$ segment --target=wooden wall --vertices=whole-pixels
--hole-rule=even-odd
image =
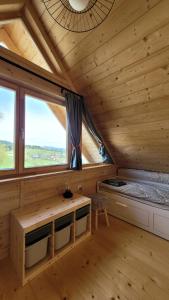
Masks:
[[[102,25],[93,31],[81,34],[73,33],[67,31],[57,25],[47,12],[42,2],[34,0],[33,3],[45,28],[52,40],[60,51],[60,55],[66,67],[66,72],[71,78],[80,93],[86,95],[86,100],[97,126],[108,144],[119,166],[123,167],[136,168],[169,172],[169,50],[169,0],[116,0],[114,8],[109,16]]]
[[[37,47],[35,43],[30,36],[26,28],[21,20],[17,20],[4,26],[4,29],[7,33],[11,39],[14,42],[17,49],[16,53],[18,54],[19,51],[20,55],[34,63],[38,65],[43,67],[47,71],[51,72],[51,70],[44,58]]]
[[[65,184],[68,184],[73,192],[78,192],[78,185],[82,185],[82,194],[89,195],[95,192],[96,188],[96,182],[99,180],[108,178],[112,176],[115,172],[113,166],[106,166],[102,166],[87,168],[79,172],[67,171],[60,173],[59,172],[51,175],[39,176],[35,178],[30,178],[12,181],[4,182],[0,181],[0,259],[7,257],[9,253],[9,231],[10,212],[14,209],[38,201],[63,193],[65,188]]]

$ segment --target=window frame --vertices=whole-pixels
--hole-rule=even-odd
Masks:
[[[66,147],[67,151],[67,164],[48,166],[34,167],[28,168],[24,168],[24,151],[25,129],[25,96],[26,94],[34,97],[38,99],[57,104],[65,107],[65,102],[56,92],[56,96],[50,95],[50,93],[44,91],[39,89],[39,87],[35,88],[21,83],[15,83],[15,80],[8,80],[0,78],[0,85],[5,88],[13,90],[16,92],[15,107],[15,169],[10,170],[0,170],[0,179],[12,178],[19,177],[50,173],[69,170],[71,156],[72,150],[72,146],[70,140],[70,134],[68,130],[68,123],[66,119],[66,125],[67,143]],[[90,163],[82,164],[82,169],[103,165],[103,162],[96,162]],[[81,150],[82,148],[82,138],[81,140]],[[23,137],[23,131],[24,133],[24,140]]]
[[[25,96],[28,95],[43,101],[50,102],[58,105],[65,106],[64,102],[56,98],[47,96],[42,93],[25,88],[21,88],[20,91],[21,109],[22,114],[21,112],[20,118],[21,122],[20,127],[21,132],[20,135],[20,150],[21,158],[19,162],[19,174],[21,175],[30,174],[35,174],[46,173],[68,169],[68,139],[67,120],[66,123],[66,144],[67,160],[67,164],[60,164],[48,166],[44,166],[25,168],[24,165],[25,143]]]
[[[19,132],[19,89],[17,85],[10,82],[5,81],[1,79],[0,80],[0,86],[10,90],[15,91],[15,102],[14,121],[14,133],[15,151],[15,168],[13,169],[5,170],[0,170],[0,177],[6,177],[16,175],[18,175],[18,171],[19,153],[19,144],[18,140]]]
[[[67,125],[67,120],[66,123],[66,143],[67,159],[67,163],[65,164],[48,166],[44,166],[25,168],[24,165],[25,140],[25,95],[29,95],[38,99],[53,103],[58,105],[65,106],[65,101],[60,100],[58,96],[54,97],[45,94],[45,93],[26,88],[16,84],[6,81],[0,79],[0,85],[5,88],[14,90],[16,92],[15,109],[15,128],[14,126],[15,134],[15,169],[11,170],[0,170],[0,178],[5,178],[17,176],[34,175],[59,171],[68,170],[69,163],[70,157],[70,144]]]

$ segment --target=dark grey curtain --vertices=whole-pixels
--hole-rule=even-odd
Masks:
[[[82,168],[82,160],[80,142],[81,142],[82,124],[82,112],[83,104],[80,98],[80,97],[75,94],[65,91],[64,90],[64,94],[66,101],[66,108],[67,112],[68,128],[71,142],[72,146],[72,153],[70,163],[70,169],[77,170],[81,170]]]
[[[99,150],[99,154],[102,156],[103,162],[104,163],[113,163],[113,161],[106,149],[106,148],[103,142],[101,137],[98,132],[93,122],[92,118],[90,114],[83,98],[81,98],[81,100],[83,108],[83,121],[85,124],[90,133],[91,133],[100,146]]]

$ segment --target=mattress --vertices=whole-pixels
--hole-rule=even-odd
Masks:
[[[118,187],[114,186],[103,183],[101,183],[100,188],[101,191],[101,186],[108,188],[116,192],[124,195],[129,196],[146,201],[158,204],[169,206],[169,185],[150,182],[146,183],[147,182],[136,182],[129,180],[123,179],[126,183],[127,184],[120,187]]]

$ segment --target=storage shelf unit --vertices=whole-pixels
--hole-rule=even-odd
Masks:
[[[91,199],[81,195],[75,194],[72,199],[65,199],[61,196],[32,204],[16,210],[12,212],[11,219],[11,244],[10,255],[19,279],[22,285],[26,284],[30,280],[72,249],[78,244],[84,240],[91,235]],[[46,257],[35,265],[27,269],[25,267],[25,240],[26,234],[31,232],[36,229],[48,223],[52,223],[51,233],[49,237],[47,258]],[[73,213],[73,222],[71,225],[71,233],[70,242],[65,246],[61,249],[55,251],[55,220],[70,213]],[[76,217],[76,211],[89,204],[89,213],[87,217],[87,228],[85,232],[80,236],[76,237],[76,228],[77,224]]]

